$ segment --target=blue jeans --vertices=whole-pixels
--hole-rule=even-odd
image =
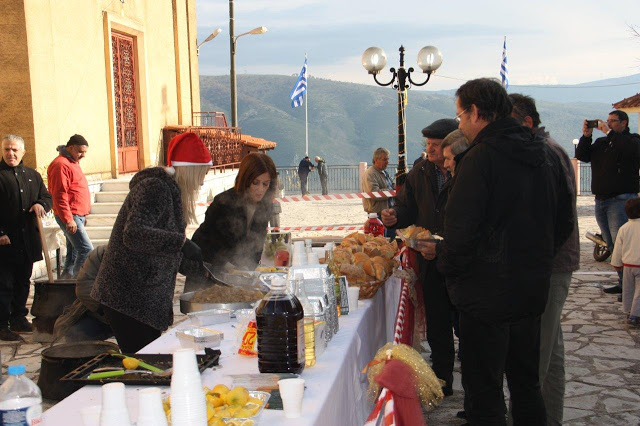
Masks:
[[[612,253],[619,228],[628,220],[624,207],[625,202],[630,199],[638,196],[634,193],[626,193],[602,200],[595,199],[595,216],[603,238],[608,248]],[[619,279],[618,286],[622,287],[622,272],[618,270]]]
[[[86,219],[84,216],[72,215],[77,226],[77,230],[74,234],[70,234],[67,230],[66,225],[58,216],[55,216],[56,222],[58,223],[65,235],[67,251],[64,267],[64,273],[72,277],[76,277],[89,254],[93,250],[93,246],[88,236],[84,227]]]

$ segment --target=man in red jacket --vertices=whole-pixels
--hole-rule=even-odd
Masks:
[[[76,134],[71,137],[66,145],[58,146],[59,156],[54,159],[47,169],[49,191],[52,196],[55,219],[65,234],[67,250],[63,274],[63,278],[73,278],[79,271],[85,260],[93,248],[92,244],[84,228],[86,217],[89,213],[91,204],[87,180],[79,165],[79,161],[85,156],[88,149],[88,143],[84,137]]]

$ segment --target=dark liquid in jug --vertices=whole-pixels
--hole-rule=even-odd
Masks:
[[[267,294],[256,310],[258,365],[260,373],[291,373],[300,374],[305,368],[304,316],[302,306],[296,297],[289,294]]]

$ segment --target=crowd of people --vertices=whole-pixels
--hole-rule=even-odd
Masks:
[[[395,238],[395,229],[417,224],[442,237],[441,241],[421,243],[418,267],[434,373],[442,380],[444,396],[453,395],[454,334],[458,336],[465,407],[457,414],[473,425],[563,424],[564,350],[560,319],[573,272],[580,268],[575,175],[569,156],[543,127],[533,98],[519,94],[509,94],[493,79],[468,80],[456,92],[456,118],[436,120],[421,131],[426,143],[425,155],[417,159],[395,197],[362,200],[365,212],[377,214],[385,225],[388,238]],[[80,135],[72,136],[47,169],[48,191],[39,173],[21,163],[26,149],[21,137],[9,134],[3,140],[0,173],[0,241],[0,340],[20,340],[19,333],[32,331],[25,307],[33,263],[43,258],[37,221],[51,209],[68,243],[63,276],[77,280],[78,301],[56,322],[56,334],[115,336],[123,352],[134,353],[161,335],[173,322],[172,304],[177,272],[187,275],[186,291],[202,288],[205,262],[215,270],[252,269],[259,263],[267,228],[279,211],[273,201],[283,188],[272,159],[264,154],[247,154],[241,162],[234,186],[215,197],[191,241],[185,236],[186,224],[195,222],[195,199],[213,159],[196,133],[183,133],[173,138],[168,146],[167,167],[151,167],[138,172],[130,182],[130,191],[117,216],[108,245],[94,250],[84,228],[91,204],[88,183],[78,164],[88,151],[88,142]],[[594,125],[586,119],[575,157],[592,165],[596,218],[620,276],[620,284],[604,291],[622,294],[623,309],[631,326],[640,326],[640,208],[639,198],[640,136],[629,131],[627,114],[613,110],[606,121],[596,120],[595,127],[606,136],[593,141]],[[377,148],[363,178],[363,190],[369,192],[395,189],[388,171],[389,150]],[[298,167],[302,195],[308,194],[307,175],[317,167],[324,195],[327,191],[327,164],[318,156],[314,165],[307,155]],[[503,378],[506,374],[510,395],[508,407],[505,403]]]
[[[577,221],[575,172],[568,155],[542,126],[534,99],[520,94],[508,94],[499,83],[488,78],[469,81],[456,90],[456,119],[440,119],[423,129],[426,145],[425,154],[417,159],[395,199],[364,203],[365,211],[378,213],[387,228],[419,225],[444,238],[439,242],[426,242],[420,246],[419,277],[422,291],[433,370],[443,382],[444,396],[453,394],[454,334],[458,335],[465,408],[457,414],[473,425],[528,424],[562,424],[565,386],[564,350],[560,317],[569,289],[572,273],[579,268],[579,241]],[[640,261],[638,257],[640,204],[638,196],[640,137],[630,133],[626,113],[614,110],[607,121],[597,120],[597,127],[605,136],[592,142],[592,128],[585,123],[576,155],[579,160],[592,163],[596,216],[609,248],[613,250],[612,265],[624,271],[623,310],[629,314],[629,324],[640,324]],[[374,164],[367,172],[367,190],[393,188],[387,178],[384,150],[374,152]],[[504,405],[503,378],[506,374],[510,395],[509,406]],[[623,292],[617,285],[605,292]]]

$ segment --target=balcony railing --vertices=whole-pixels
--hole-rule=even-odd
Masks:
[[[359,165],[330,165],[328,168],[328,175],[327,184],[329,193],[345,193],[360,192],[361,188],[361,178],[359,169]],[[298,166],[287,166],[285,167],[277,167],[280,179],[285,185],[285,195],[295,195],[301,193],[300,182],[297,172]],[[321,186],[319,176],[316,169],[308,175],[308,189],[311,194],[321,194]],[[397,165],[390,164],[386,170],[393,175]]]
[[[213,163],[212,168],[217,168],[221,169],[237,167],[241,160],[244,154],[244,145],[241,140],[241,134],[237,129],[228,127],[183,126],[168,126],[163,129],[163,140],[161,164],[166,164],[166,155],[169,143],[173,137],[181,133],[188,132],[196,133],[202,140],[208,149],[211,155]]]

